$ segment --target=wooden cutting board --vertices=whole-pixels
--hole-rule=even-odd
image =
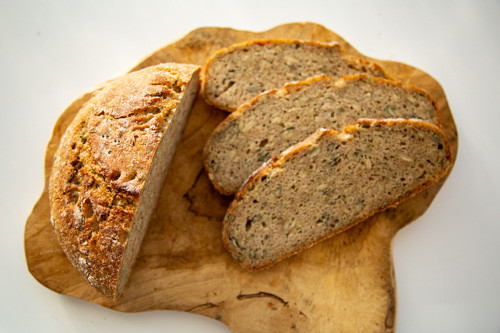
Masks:
[[[155,212],[127,287],[120,302],[112,303],[91,287],[70,264],[59,247],[49,219],[48,181],[54,154],[62,135],[78,110],[93,95],[91,90],[77,99],[64,111],[57,122],[46,152],[45,165],[45,188],[27,221],[25,231],[25,251],[29,271],[40,283],[57,292],[89,301],[123,312],[135,312],[157,310],[176,310],[200,314],[222,321],[234,332],[282,332],[395,331],[396,291],[391,252],[391,242],[397,231],[424,213],[443,184],[444,179],[413,198],[337,236],[323,242],[262,272],[252,273],[243,270],[221,246],[221,221],[231,198],[219,195],[211,185],[202,166],[201,154],[205,141],[216,126],[227,114],[208,105],[198,98],[170,168]],[[262,32],[239,31],[227,28],[199,28],[181,39],[158,50],[138,64],[133,70],[163,62],[183,62],[203,65],[212,52],[235,43],[252,39],[281,38],[339,42],[349,54],[378,62],[394,77],[406,84],[412,84],[428,91],[436,101],[442,115],[443,128],[456,157],[457,147],[457,131],[444,92],[438,83],[426,73],[404,64],[371,59],[359,53],[336,34],[319,25],[311,23],[291,23]]]

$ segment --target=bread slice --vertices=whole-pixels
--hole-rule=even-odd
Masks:
[[[332,128],[340,131],[342,127],[360,118],[417,118],[438,125],[439,115],[434,102],[428,94],[414,87],[404,87],[399,83],[378,78],[370,78],[363,74],[340,79],[334,83],[331,77],[320,76],[296,83],[287,84],[281,90],[274,90],[260,95],[234,112],[219,125],[209,139],[204,150],[204,165],[215,187],[223,194],[235,194],[251,173],[272,157],[277,155],[290,146],[303,140],[320,128]]]
[[[339,44],[292,40],[254,40],[222,49],[209,59],[204,69],[202,84],[202,94],[208,103],[228,112],[236,110],[239,106],[265,91],[282,87],[287,82],[304,80],[311,77],[323,74],[337,79],[344,76],[364,73],[370,76],[389,78],[388,74],[383,71],[378,65],[348,56],[344,53]]]
[[[134,72],[112,81],[94,95],[78,113],[66,131],[56,153],[51,175],[49,189],[51,220],[62,248],[71,263],[84,275],[88,282],[109,298],[116,299],[121,293],[129,276],[165,178],[166,172],[198,91],[200,67],[196,66],[170,63],[158,65]]]
[[[452,162],[450,148],[441,130],[433,125],[418,120],[368,120],[364,119],[344,127],[343,132],[321,129],[304,141],[292,147],[256,171],[237,194],[224,219],[223,230],[223,244],[236,260],[249,270],[258,270],[270,266],[277,261],[294,254],[348,228],[389,207],[396,205],[404,199],[413,195],[439,180],[448,170]]]

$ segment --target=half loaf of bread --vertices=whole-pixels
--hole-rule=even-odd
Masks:
[[[370,76],[389,78],[389,77],[378,65],[359,59],[355,59],[346,55],[338,44],[307,41],[289,40],[256,40],[234,45],[228,48],[221,50],[209,59],[204,69],[202,84],[202,94],[208,103],[224,110],[232,112],[244,103],[265,91],[282,87],[287,82],[304,80],[310,77],[317,76],[322,74],[337,79],[344,76],[364,73]]]
[[[341,133],[331,130],[321,129],[304,141],[290,148],[255,172],[238,193],[230,206],[224,219],[223,232],[223,244],[236,260],[249,270],[257,270],[270,266],[277,261],[294,254],[350,227],[387,208],[395,205],[434,183],[446,173],[452,163],[449,145],[440,129],[425,122],[413,120],[369,120],[365,119],[346,126]]]
[[[88,282],[109,298],[116,299],[121,293],[128,279],[162,186],[169,165],[198,91],[200,67],[196,66],[170,63],[158,65],[128,74],[112,81],[94,95],[81,109],[65,132],[55,156],[49,188],[51,220],[63,250],[73,265],[84,275]]]
[[[415,118],[439,125],[439,116],[435,104],[429,95],[415,87],[405,87],[398,83],[378,78],[370,78],[363,74],[338,79],[335,83],[331,77],[318,76],[301,82],[288,84],[279,90],[272,90],[259,96],[242,106],[228,117],[218,126],[209,139],[204,149],[204,165],[213,184],[223,194],[234,194],[254,171],[270,158],[276,156],[289,147],[305,139],[320,128],[330,128],[341,131],[342,126],[351,123],[360,118]]]

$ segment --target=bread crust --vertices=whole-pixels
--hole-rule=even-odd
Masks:
[[[246,47],[254,45],[283,44],[299,43],[326,48],[336,48],[347,60],[360,65],[369,67],[374,71],[379,72],[389,80],[393,80],[393,78],[378,64],[360,58],[356,58],[347,54],[337,42],[322,42],[306,40],[280,39],[263,39],[261,40],[252,40],[241,43],[234,44],[228,47],[219,50],[212,55],[207,61],[202,71],[201,79],[200,94],[208,104],[228,112],[234,112],[236,109],[224,106],[211,99],[206,93],[206,87],[208,74],[208,70],[214,60],[219,57],[219,56],[236,52]]]
[[[451,148],[443,132],[438,127],[424,121],[403,119],[360,119],[355,122],[348,125],[344,126],[342,132],[329,129],[320,129],[312,135],[303,141],[287,149],[278,156],[272,158],[251,175],[235,196],[234,201],[229,207],[223,221],[223,232],[222,241],[223,245],[230,254],[234,256],[236,252],[233,248],[228,236],[229,221],[227,217],[233,213],[233,208],[234,202],[240,201],[245,194],[261,179],[269,174],[273,169],[281,167],[285,162],[308,147],[312,146],[323,136],[330,136],[349,135],[359,130],[360,127],[393,126],[403,123],[430,129],[438,134],[443,141],[449,163],[447,167],[436,177],[419,186],[413,191],[389,203],[384,207],[374,210],[364,217],[354,221],[345,227],[341,228],[294,249],[293,251],[282,255],[270,262],[261,266],[251,266],[240,262],[241,266],[250,271],[259,271],[267,268],[282,260],[313,246],[318,243],[342,232],[366,220],[377,213],[396,206],[403,201],[415,195],[436,182],[440,179],[451,169],[453,162]]]
[[[135,211],[150,167],[157,148],[175,112],[184,90],[195,72],[201,71],[199,66],[178,64],[160,64],[124,76],[110,82],[99,91],[83,106],[67,129],[56,153],[49,184],[49,196],[51,212],[51,220],[62,248],[69,260],[93,286],[113,300],[117,297],[117,283],[124,252],[135,215]]]
[[[236,110],[230,114],[216,127],[205,144],[202,155],[202,162],[210,180],[218,192],[224,195],[234,195],[234,191],[228,191],[219,184],[214,176],[214,172],[208,160],[208,150],[213,144],[214,138],[225,129],[226,125],[236,118],[240,117],[247,112],[251,112],[251,107],[260,101],[263,96],[272,95],[288,95],[294,87],[299,87],[313,84],[317,81],[326,80],[336,87],[341,87],[345,85],[350,81],[362,80],[369,77],[365,74],[356,74],[358,75],[345,76],[335,81],[330,77],[323,75],[314,76],[302,81],[291,82],[287,83],[282,87],[278,89],[273,89],[260,94],[242,105]],[[415,91],[427,97],[431,102],[435,110],[435,120],[438,127],[441,127],[440,112],[437,104],[430,94],[423,90],[412,85],[404,85],[398,81],[375,77],[374,76],[373,81],[392,86]]]

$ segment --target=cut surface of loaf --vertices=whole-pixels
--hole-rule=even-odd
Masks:
[[[351,123],[360,118],[415,118],[439,125],[439,116],[435,104],[429,95],[415,87],[405,87],[398,83],[378,78],[370,78],[363,74],[341,78],[335,82],[329,77],[319,76],[300,82],[288,84],[279,90],[273,90],[260,95],[234,112],[217,127],[207,142],[204,151],[204,165],[213,184],[223,194],[234,194],[251,174],[255,170],[270,158],[278,155],[287,148],[303,140],[320,128],[330,128],[341,131],[342,126]]]
[[[425,122],[413,120],[373,120],[363,119],[345,127],[343,132],[321,129],[304,141],[290,148],[255,172],[238,193],[230,206],[224,219],[223,232],[223,244],[236,260],[249,270],[257,270],[270,266],[277,261],[294,254],[350,227],[420,191],[440,179],[447,171],[452,163],[449,145],[440,129]]]
[[[167,169],[181,135],[198,90],[200,67],[192,65],[168,63],[146,68],[126,75],[110,82],[94,95],[80,110],[64,134],[55,156],[49,186],[51,220],[62,248],[71,263],[82,273],[89,283],[110,299],[117,299],[126,284],[164,181]]]
[[[224,110],[232,112],[244,103],[265,91],[282,87],[287,82],[304,80],[311,77],[323,74],[337,79],[349,75],[364,73],[370,76],[389,78],[388,74],[375,64],[359,59],[355,59],[346,55],[338,44],[307,41],[289,40],[257,40],[235,45],[221,50],[211,57],[205,65],[201,91],[206,101],[210,104]]]

